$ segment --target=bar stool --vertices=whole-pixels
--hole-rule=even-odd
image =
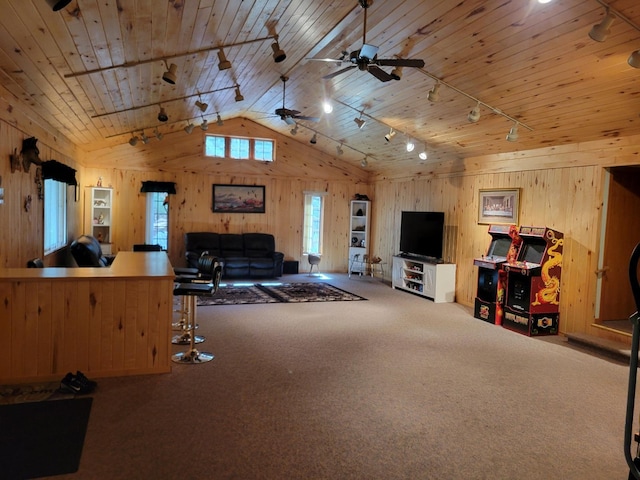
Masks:
[[[316,273],[319,274],[319,264],[321,260],[321,256],[319,254],[315,254],[309,253],[308,256],[308,261],[310,265],[309,274],[310,277],[312,274],[313,266],[316,266]]]
[[[198,296],[211,296],[215,294],[218,288],[222,272],[222,267],[217,261],[216,257],[211,256],[206,260],[211,266],[211,278],[207,283],[199,282],[192,282],[178,283],[174,288],[173,294],[185,297],[186,308],[190,333],[190,346],[189,350],[172,355],[172,359],[175,363],[188,364],[195,364],[204,363],[213,360],[214,356],[212,353],[198,351],[195,347],[196,343],[196,338],[195,331],[197,312],[197,300]]]

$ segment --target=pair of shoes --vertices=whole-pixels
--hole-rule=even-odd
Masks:
[[[74,376],[70,371],[62,380],[60,386],[60,391],[67,393],[80,394],[87,394],[93,392],[97,386],[97,382],[89,379],[81,372],[78,370]]]

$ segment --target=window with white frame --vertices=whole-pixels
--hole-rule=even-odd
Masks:
[[[51,179],[44,179],[44,254],[46,255],[66,246],[67,240],[67,184]]]
[[[304,196],[303,242],[303,253],[306,254],[312,253],[321,254],[322,250],[324,197],[324,193],[308,192]]]
[[[146,195],[146,224],[145,241],[147,244],[160,245],[164,250],[168,250],[169,207],[169,194],[165,192],[148,192]]]
[[[220,158],[245,159],[268,162],[273,162],[275,158],[275,141],[271,139],[264,139],[241,137],[230,137],[208,134],[205,137],[205,156]]]

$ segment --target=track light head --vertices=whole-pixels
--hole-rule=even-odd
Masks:
[[[72,0],[47,0],[47,4],[51,7],[53,11],[57,11],[67,6],[71,1]]]
[[[608,8],[606,15],[600,23],[593,26],[589,33],[590,38],[596,41],[600,42],[604,42],[607,38],[610,33],[610,28],[614,21],[615,20],[615,16],[609,12]]]
[[[317,135],[315,132],[314,134],[310,140],[310,143],[315,145],[317,142]]]
[[[205,119],[203,119],[203,121],[200,126],[201,130],[204,131],[208,130],[208,121]]]
[[[342,144],[341,144],[336,147],[336,151],[337,155],[343,155],[344,152],[342,148]]]
[[[632,52],[628,59],[628,63],[631,67],[636,68],[640,68],[640,50],[635,50],[637,51]]]
[[[368,162],[366,156],[361,162],[361,166],[364,168],[366,168],[368,166]]]
[[[418,155],[421,160],[426,160],[428,157],[428,155],[426,151],[426,147],[422,152],[418,153],[420,154]]]
[[[141,140],[143,143],[144,144],[148,144],[149,140],[149,139],[143,131],[141,134]]]
[[[410,140],[406,142],[406,148],[407,152],[411,152],[414,150],[415,146],[414,142]]]
[[[129,144],[132,146],[136,146],[138,142],[138,137],[132,134],[131,138],[129,140]]]
[[[216,124],[219,126],[223,126],[224,124],[224,123],[220,115],[217,112]]]
[[[295,125],[290,131],[291,134],[295,136],[298,132],[298,126],[296,123]]]
[[[327,114],[328,114],[332,113],[333,109],[333,105],[328,101],[326,99],[323,103],[323,111]]]
[[[434,102],[438,102],[439,98],[440,83],[438,81],[433,87],[430,91],[429,90],[428,97],[429,101]]]
[[[238,85],[235,89],[235,100],[236,102],[240,102],[244,100],[244,98],[240,91],[240,87]]]
[[[200,111],[204,113],[207,109],[208,108],[208,104],[202,102],[198,100],[198,101],[195,102],[195,104],[198,108]]]
[[[476,123],[480,118],[480,104],[478,103],[469,113],[467,118],[470,123]]]
[[[402,77],[402,75],[403,67],[399,66],[400,67],[396,67],[391,71],[390,75],[394,80],[399,81]]]
[[[168,83],[172,85],[176,84],[177,76],[176,74],[177,70],[177,65],[172,63],[167,71],[165,71],[162,77],[163,80]]]
[[[510,142],[514,142],[518,140],[519,136],[518,131],[518,123],[516,122],[511,128],[509,132],[506,137],[506,140]]]
[[[168,120],[168,116],[166,113],[165,109],[162,107],[160,107],[160,111],[157,118],[158,118],[158,121],[163,122],[167,122]]]
[[[162,140],[163,138],[163,134],[160,132],[159,131],[157,127],[156,127],[153,132],[155,136],[158,140]]]
[[[229,69],[232,67],[231,63],[226,57],[222,48],[220,48],[217,53],[217,54],[219,61],[218,67],[220,71],[224,70]]]
[[[396,132],[391,128],[388,134],[384,135],[386,136],[384,137],[387,142],[390,142],[396,134]]]
[[[193,132],[194,126],[192,123],[189,123],[184,129],[184,130],[187,134],[191,134]]]
[[[276,40],[271,46],[271,47],[273,51],[273,58],[276,63],[280,63],[286,59],[286,55],[284,51],[280,48],[278,41]]]
[[[357,125],[359,129],[362,129],[366,123],[366,121],[360,118],[356,117],[355,119],[354,117],[354,121]]]

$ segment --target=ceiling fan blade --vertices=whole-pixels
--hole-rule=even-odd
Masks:
[[[342,64],[344,60],[343,59],[323,58],[305,58],[305,60],[312,61],[325,62]]]
[[[393,77],[389,74],[375,65],[369,65],[367,69],[369,73],[370,73],[381,81],[383,82],[387,82],[393,79]]]
[[[323,76],[322,78],[326,80],[329,79],[333,78],[338,75],[357,67],[355,65],[351,65],[342,69],[327,75]]]
[[[295,115],[293,118],[301,120],[311,121],[315,122],[319,122],[321,118],[317,117],[311,117],[307,116]]]
[[[386,66],[393,66],[408,67],[423,68],[425,64],[424,60],[420,59],[378,59],[373,62],[377,65]]]

